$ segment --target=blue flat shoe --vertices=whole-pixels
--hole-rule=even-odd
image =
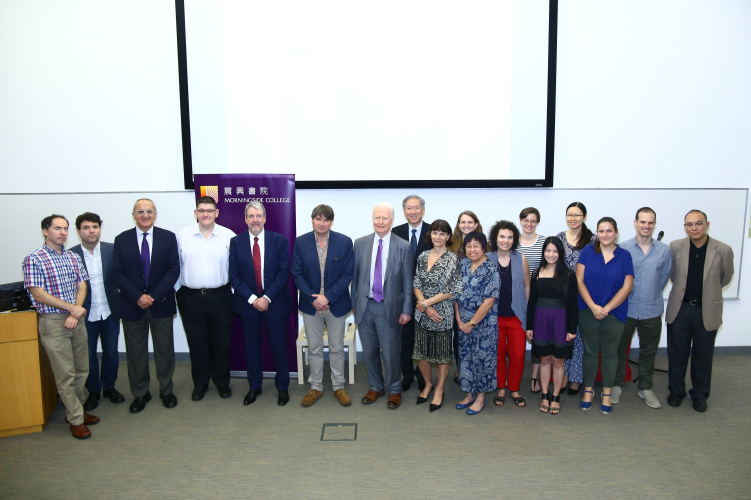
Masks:
[[[586,411],[591,409],[592,403],[591,401],[589,402],[580,401],[580,405],[581,409]],[[594,392],[592,391],[586,391],[585,389],[584,393],[590,393],[594,394]]]
[[[612,405],[607,405],[601,404],[601,408],[600,409],[601,413],[606,414],[606,415],[610,413],[612,409]],[[605,395],[601,393],[601,397],[604,397]],[[606,396],[610,397],[610,395],[608,395]]]
[[[481,412],[485,405],[485,402],[483,402],[483,406],[478,410],[477,411],[470,409],[472,408],[467,408],[466,413],[468,415],[475,415]]]
[[[468,403],[465,404],[459,403],[456,404],[456,409],[460,410],[468,408],[469,406],[473,404],[476,399],[476,398],[474,399]]]

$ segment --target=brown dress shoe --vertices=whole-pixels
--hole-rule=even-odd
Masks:
[[[376,401],[376,399],[384,395],[386,391],[380,391],[380,392],[372,390],[369,390],[366,394],[361,400],[361,403],[366,404],[370,404]]]
[[[100,422],[100,418],[89,414],[88,413],[84,413],[84,424],[88,426],[89,425],[94,425]]]
[[[399,407],[401,403],[401,393],[397,393],[399,394],[389,394],[388,398],[387,405],[389,409],[395,409]]]
[[[91,437],[91,433],[85,424],[75,425],[70,424],[70,428],[71,432],[74,438],[79,439],[87,439]]]
[[[320,399],[323,395],[323,392],[311,389],[302,400],[301,403],[303,407],[309,407],[314,404],[316,400]]]
[[[351,405],[351,399],[350,397],[343,388],[338,390],[334,391],[334,395],[336,396],[338,400],[341,405],[346,407]]]

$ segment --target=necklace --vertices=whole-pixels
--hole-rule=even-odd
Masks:
[[[509,264],[505,269],[505,271],[503,270],[504,268],[499,262],[498,266],[499,264],[499,273],[503,275],[507,274],[510,269],[511,265],[510,261]]]

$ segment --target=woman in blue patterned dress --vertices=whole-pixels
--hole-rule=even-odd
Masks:
[[[456,405],[456,409],[465,409],[468,415],[478,414],[485,407],[485,393],[496,390],[498,335],[498,324],[496,300],[500,292],[500,278],[496,264],[485,256],[487,240],[482,233],[473,232],[464,237],[464,254],[467,258],[461,260],[462,284],[462,293],[455,302],[455,313],[459,330],[460,370],[460,389],[468,394]]]
[[[580,202],[573,202],[567,207],[566,214],[567,223],[569,227],[567,231],[558,233],[557,237],[562,241],[565,252],[565,262],[569,269],[575,272],[581,251],[588,245],[593,245],[597,238],[586,225],[587,211],[585,205]],[[573,395],[578,394],[583,380],[583,373],[582,364],[584,349],[578,329],[575,341],[573,357],[565,361],[565,371],[564,388],[568,385],[568,394]]]

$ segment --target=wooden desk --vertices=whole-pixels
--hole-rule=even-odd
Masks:
[[[54,378],[47,355],[38,338],[36,311],[26,311],[0,314],[0,437],[5,437],[42,431],[57,403],[58,395]]]

